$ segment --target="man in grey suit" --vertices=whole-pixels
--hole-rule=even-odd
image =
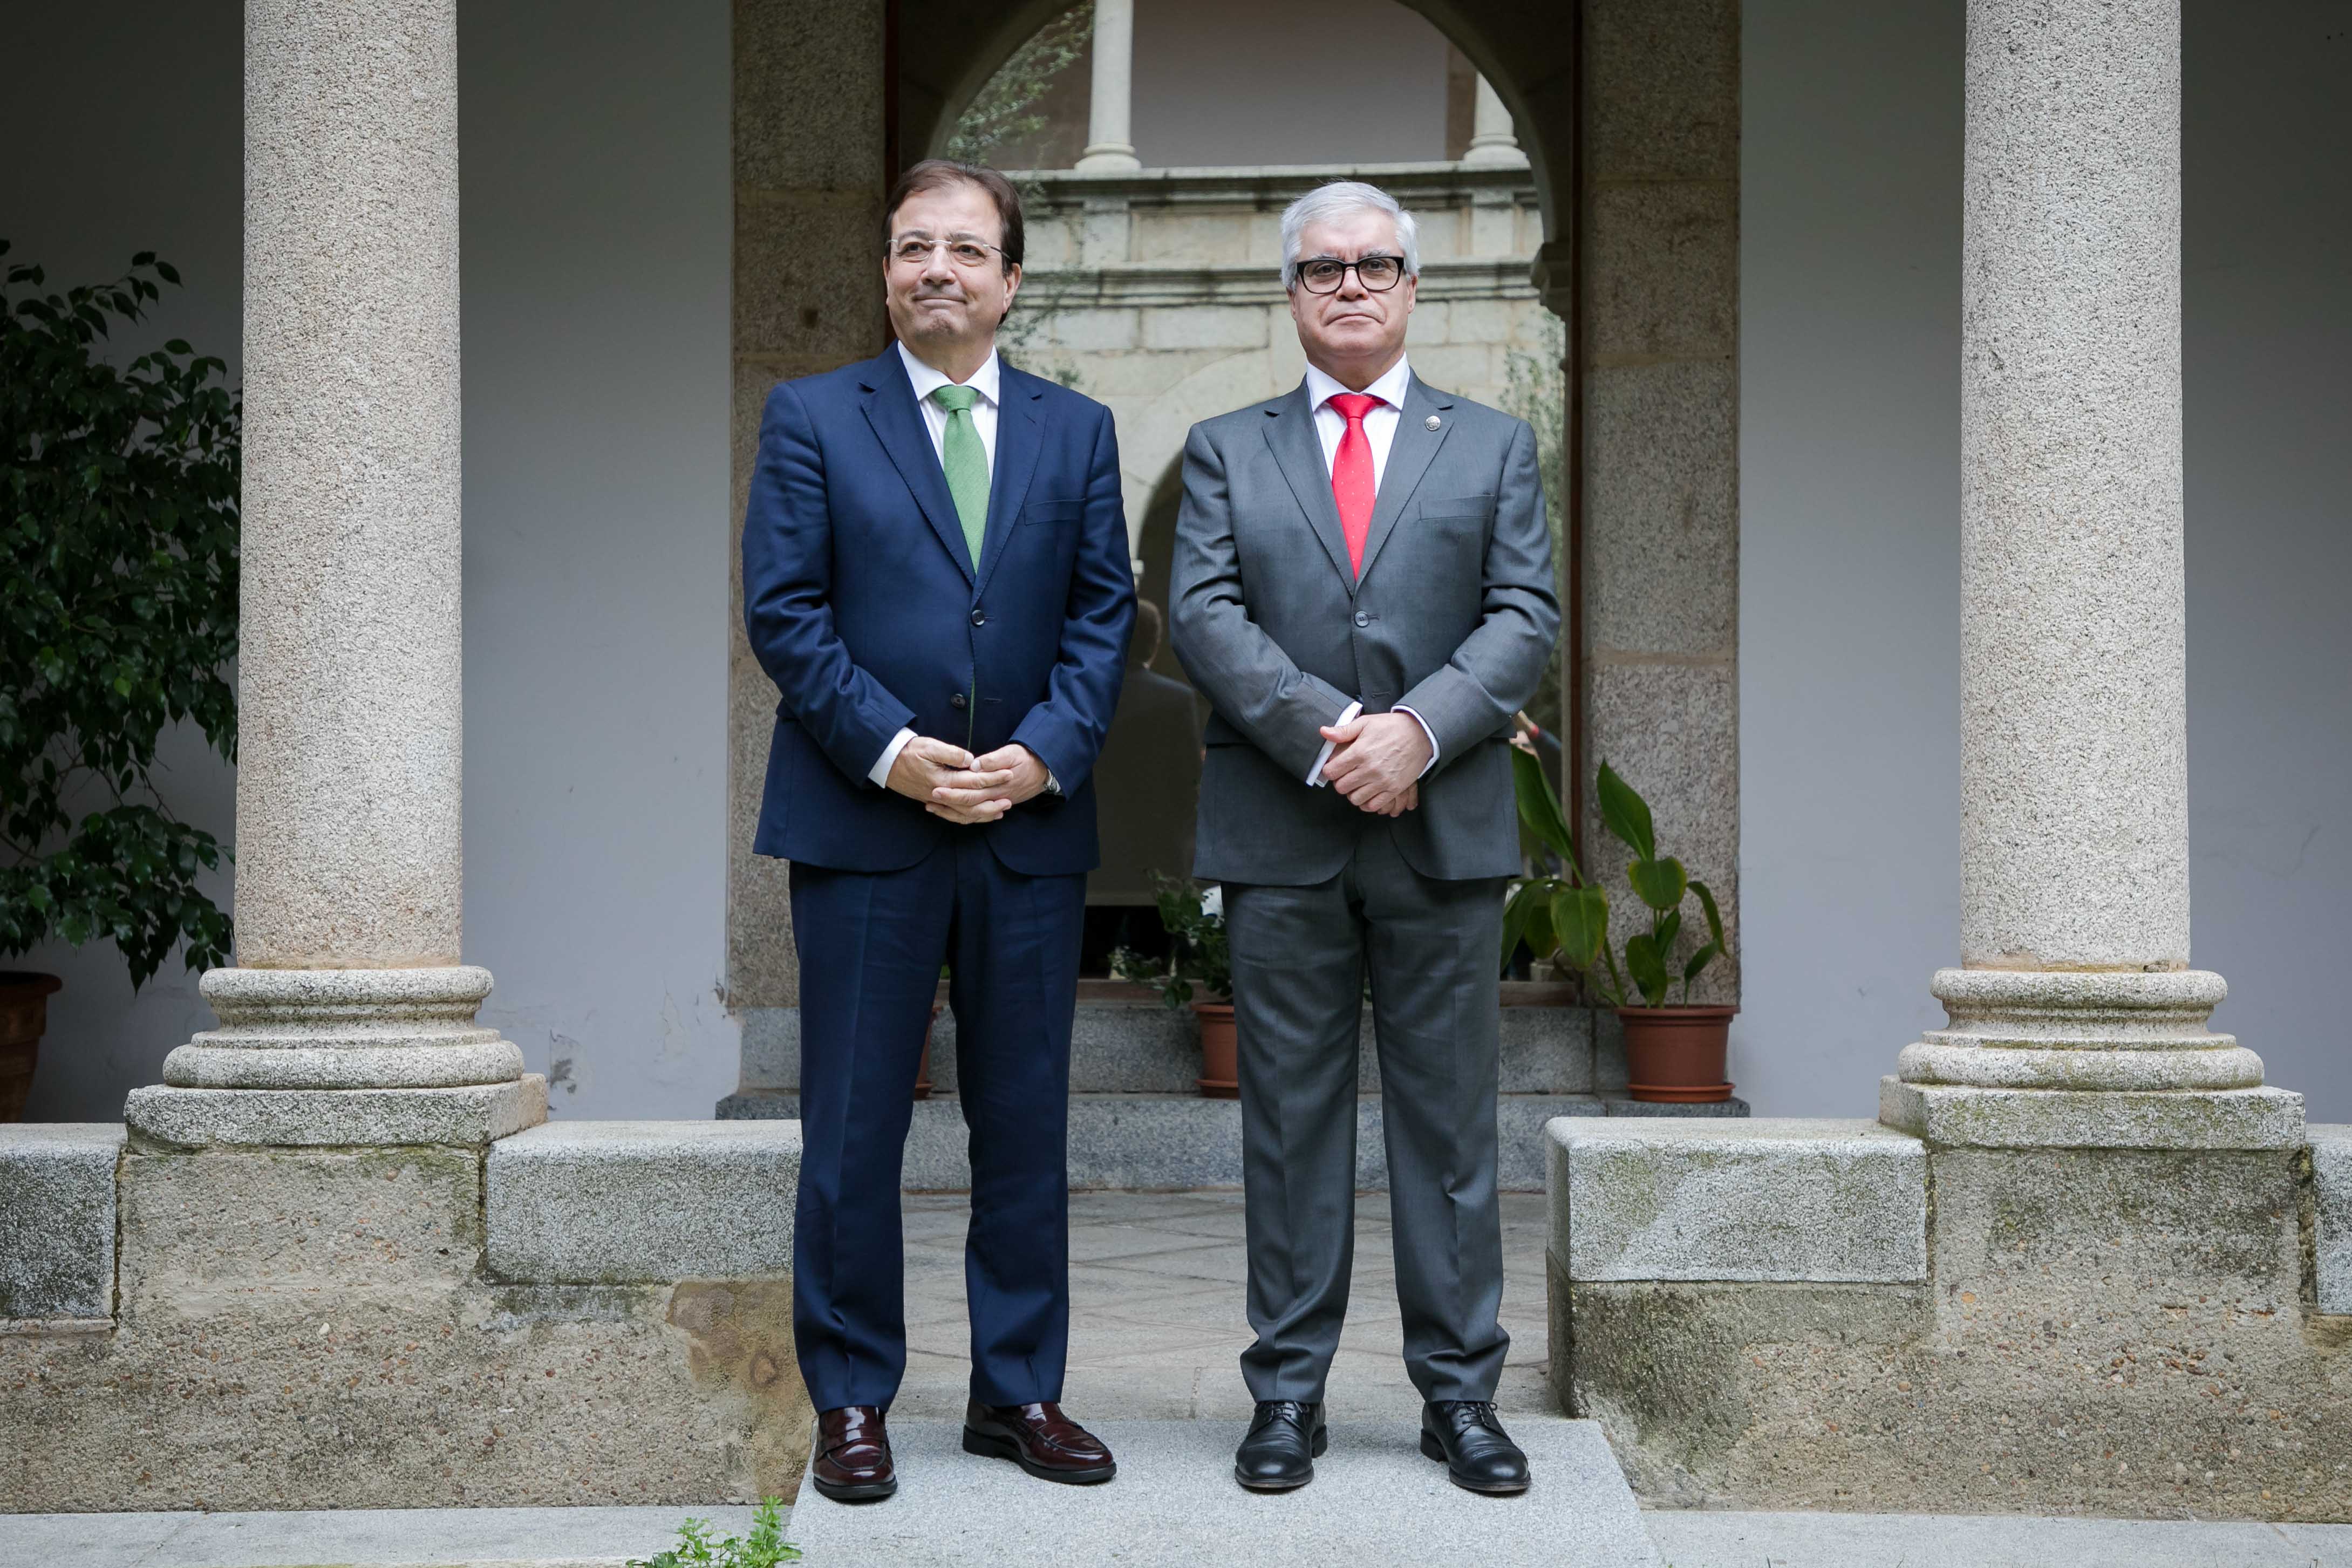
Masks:
[[[1506,880],[1521,868],[1507,735],[1552,655],[1559,616],[1532,432],[1523,422],[1413,378],[1403,348],[1419,272],[1414,223],[1392,198],[1371,185],[1342,181],[1307,194],[1283,215],[1284,282],[1308,366],[1304,384],[1279,398],[1196,425],[1187,442],[1171,589],[1173,647],[1210,702],[1194,874],[1223,883],[1240,1041],[1252,1344],[1241,1360],[1257,1410],[1235,1459],[1240,1484],[1265,1491],[1305,1485],[1326,1440],[1321,1401],[1344,1314],[1351,1262],[1360,997],[1369,968],[1381,1069],[1397,1280],[1408,1373],[1425,1400],[1421,1447],[1463,1487],[1487,1493],[1525,1490],[1528,1463],[1496,1419],[1492,1400],[1509,1342],[1497,1319],[1502,1277],[1496,1157],[1499,947]]]

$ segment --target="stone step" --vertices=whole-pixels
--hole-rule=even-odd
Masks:
[[[704,1520],[718,1538],[746,1533],[753,1511],[746,1506],[539,1507],[131,1513],[0,1514],[0,1564],[64,1568],[313,1568],[329,1563],[341,1568],[615,1568],[676,1545],[678,1522],[689,1516]]]
[[[1170,1010],[1156,1001],[1083,1000],[1076,1008],[1072,1040],[1071,1087],[1074,1092],[1184,1093],[1194,1091],[1201,1069],[1197,1026],[1190,1010]],[[1507,1005],[1502,1009],[1500,1086],[1504,1093],[1588,1094],[1623,1087],[1622,1055],[1605,1050],[1596,1064],[1593,1015],[1589,1008],[1557,1005]],[[800,1016],[798,1008],[759,1008],[742,1013],[742,1087],[747,1089],[792,1089],[799,1087]],[[939,1089],[954,1090],[956,1021],[951,1010],[942,1007],[931,1035],[931,1077]],[[1364,1010],[1360,1035],[1360,1089],[1367,1094],[1380,1091],[1377,1055],[1370,1009]]]
[[[1031,1479],[1008,1461],[963,1454],[956,1422],[893,1423],[893,1447],[901,1480],[898,1496],[878,1504],[845,1505],[824,1500],[804,1479],[789,1532],[810,1563],[830,1568],[1008,1568],[1014,1564],[1117,1563],[1120,1568],[1192,1568],[1222,1563],[1349,1564],[1349,1568],[1423,1568],[1434,1562],[1475,1563],[1482,1568],[1657,1568],[1661,1562],[1632,1493],[1597,1427],[1590,1422],[1516,1416],[1509,1428],[1528,1453],[1536,1484],[1518,1498],[1479,1497],[1452,1486],[1440,1464],[1421,1456],[1410,1427],[1339,1426],[1311,1485],[1286,1495],[1245,1492],[1232,1480],[1233,1426],[1223,1422],[1126,1421],[1094,1426],[1120,1463],[1117,1479],[1096,1487],[1060,1486]]]
[[[1242,1183],[1241,1119],[1238,1100],[1204,1099],[1195,1094],[1072,1094],[1067,1155],[1073,1189],[1171,1189],[1239,1187]],[[1663,1109],[1677,1114],[1747,1115],[1748,1106],[1736,1100],[1713,1106],[1640,1107],[1620,1097],[1507,1093],[1498,1097],[1499,1184],[1506,1191],[1541,1192],[1546,1180],[1544,1124],[1553,1117],[1643,1114]],[[970,1188],[966,1131],[954,1096],[938,1094],[916,1103],[902,1169],[904,1188],[915,1191],[951,1191]],[[1365,1095],[1359,1100],[1357,1186],[1361,1191],[1387,1190],[1380,1096]],[[798,1119],[798,1094],[782,1090],[748,1090],[721,1100],[718,1115],[724,1120]]]

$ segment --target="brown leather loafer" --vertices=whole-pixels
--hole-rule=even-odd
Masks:
[[[847,1406],[820,1413],[811,1478],[821,1495],[837,1501],[867,1501],[889,1498],[898,1487],[882,1412],[873,1406]]]
[[[1093,1484],[1109,1480],[1116,1475],[1116,1463],[1103,1444],[1063,1414],[1056,1403],[1035,1403],[991,1408],[974,1401],[969,1404],[961,1445],[966,1453],[1013,1459],[1030,1476],[1067,1484]]]

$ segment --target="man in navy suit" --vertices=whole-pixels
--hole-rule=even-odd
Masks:
[[[994,172],[933,159],[903,174],[886,205],[883,279],[897,343],[874,360],[777,385],[766,404],[742,541],[748,640],[781,692],[754,849],[787,860],[801,977],[803,1153],[795,1237],[794,1322],[799,1365],[820,1418],[813,1478],[821,1493],[843,1500],[887,1498],[898,1484],[883,1422],[905,1363],[899,1178],[917,1067],[941,967],[948,966],[973,1185],[966,1263],[973,1379],[962,1445],[1051,1480],[1107,1481],[1116,1468],[1105,1447],[1059,1411],[1068,1321],[1066,1143],[1068,1060],[1087,871],[1098,861],[1091,775],[1118,701],[1135,602],[1112,419],[1101,405],[1002,363],[993,341],[1022,279],[1023,226],[1017,194]]]

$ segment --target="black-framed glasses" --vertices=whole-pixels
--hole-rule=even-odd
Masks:
[[[908,235],[893,241],[886,252],[894,262],[906,265],[922,265],[935,250],[944,247],[951,262],[958,267],[976,270],[989,264],[991,257],[1003,255],[1002,247],[967,237],[935,239]]]
[[[1404,264],[1400,257],[1375,253],[1349,262],[1327,256],[1298,261],[1295,274],[1299,282],[1312,293],[1328,294],[1339,290],[1349,269],[1354,269],[1360,287],[1368,291],[1380,292],[1393,289],[1404,275]]]

